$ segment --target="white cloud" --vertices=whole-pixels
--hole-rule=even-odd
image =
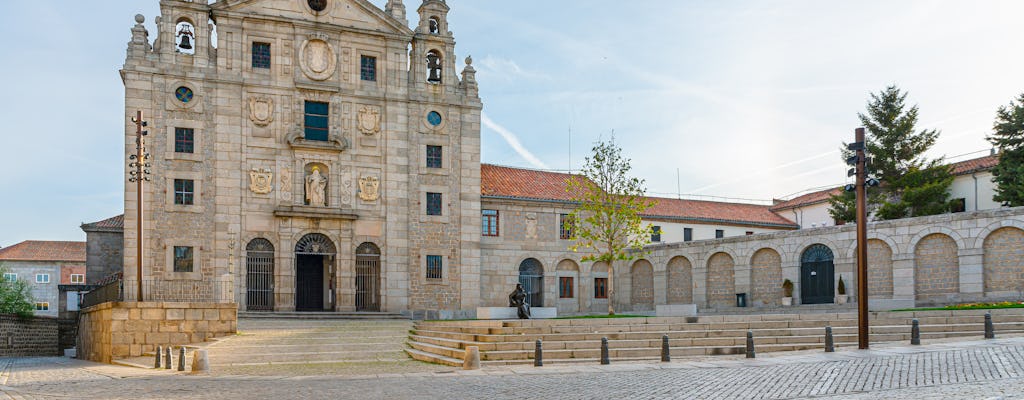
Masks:
[[[481,121],[484,126],[498,133],[518,155],[524,159],[536,168],[545,169],[551,169],[543,162],[533,154],[522,144],[517,135],[496,123],[488,117],[485,113],[481,113]]]

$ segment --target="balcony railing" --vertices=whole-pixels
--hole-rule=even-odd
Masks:
[[[225,279],[195,281],[191,280],[180,280],[144,279],[142,283],[143,301],[150,302],[202,302],[225,303],[233,302],[233,281]],[[87,307],[106,302],[119,301],[138,302],[138,281],[127,279],[123,280],[119,279],[85,294],[82,306]]]

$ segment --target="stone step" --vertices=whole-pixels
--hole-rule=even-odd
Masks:
[[[450,366],[461,367],[464,362],[460,359],[456,359],[418,350],[413,348],[408,348],[404,350],[409,356],[416,360],[431,363]]]
[[[465,356],[465,350],[458,349],[421,342],[409,342],[410,346],[414,349],[450,358],[462,360]]]
[[[254,319],[258,318],[275,319],[310,320],[345,319],[364,320],[362,319],[377,320],[384,320],[388,319],[403,320],[409,320],[409,318],[398,313],[376,312],[294,312],[290,311],[270,312],[242,311],[238,311],[238,319]]]
[[[397,361],[406,359],[400,347],[394,346],[387,351],[373,350],[324,351],[269,352],[247,354],[232,352],[210,354],[211,364],[219,364],[223,365],[231,364],[268,363],[326,362],[332,361],[341,362],[369,360],[386,361]]]

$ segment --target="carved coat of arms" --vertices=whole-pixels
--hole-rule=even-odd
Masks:
[[[250,189],[253,193],[262,194],[266,194],[270,193],[272,189],[273,175],[271,170],[264,168],[254,168],[249,172],[250,178]]]
[[[359,179],[359,198],[365,201],[376,201],[379,197],[379,178],[372,176],[366,176]]]
[[[268,97],[255,97],[250,97],[249,104],[250,118],[256,125],[263,126],[270,124],[273,120],[273,100]]]
[[[358,122],[358,127],[361,132],[366,135],[372,135],[381,131],[381,123],[380,112],[377,107],[369,106],[362,106],[359,110],[357,118]]]
[[[334,51],[323,35],[316,35],[307,41],[302,46],[299,59],[302,70],[309,78],[320,81],[329,79],[334,73],[337,62]]]

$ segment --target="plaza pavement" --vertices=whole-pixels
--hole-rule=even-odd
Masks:
[[[835,399],[1024,399],[1024,336],[991,340],[951,341],[914,346],[899,344],[878,344],[866,352],[847,348],[834,353],[811,351],[766,354],[751,361],[740,356],[725,356],[678,359],[668,363],[616,363],[607,366],[595,365],[520,366],[490,367],[477,371],[446,370],[431,372],[361,375],[358,370],[336,375],[304,375],[302,370],[271,376],[213,374],[199,377],[170,371],[113,366],[63,358],[0,358],[0,398],[25,399],[290,399],[294,398],[327,399],[593,399],[781,399],[802,398]]]

